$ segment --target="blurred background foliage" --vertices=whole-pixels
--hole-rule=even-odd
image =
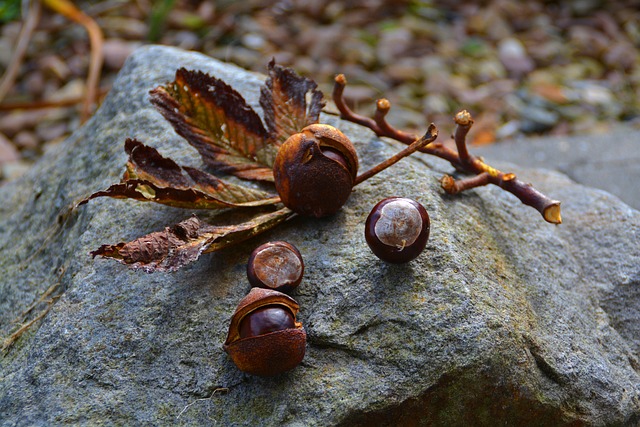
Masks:
[[[129,53],[145,43],[159,43],[196,51],[263,73],[270,58],[316,80],[325,94],[330,93],[334,74],[343,73],[348,77],[347,99],[357,111],[367,114],[373,111],[376,98],[387,97],[394,105],[388,119],[398,127],[423,131],[432,120],[440,127],[443,140],[453,127],[451,117],[461,108],[469,109],[477,120],[470,136],[476,145],[499,142],[534,134],[567,134],[604,132],[619,122],[638,124],[640,76],[640,0],[576,0],[571,2],[486,0],[453,1],[375,0],[313,2],[289,0],[272,1],[108,0],[73,2],[77,8],[97,23],[103,34],[100,88],[106,94]],[[0,104],[0,175],[7,179],[18,176],[51,146],[59,142],[80,125],[80,104],[87,85],[91,45],[83,27],[44,7],[13,85]],[[0,1],[0,73],[8,69],[24,18],[20,12],[28,2]]]
[[[4,0],[0,2],[0,23],[5,23],[16,19],[20,16],[20,12],[21,4],[20,0]]]

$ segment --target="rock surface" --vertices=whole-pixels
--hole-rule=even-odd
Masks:
[[[443,195],[437,179],[451,167],[424,154],[410,158],[359,186],[346,206],[335,216],[320,220],[297,218],[270,233],[232,249],[204,256],[196,263],[173,274],[133,272],[111,260],[91,259],[88,253],[101,244],[130,239],[188,217],[192,212],[123,200],[100,199],[69,213],[74,202],[120,179],[126,157],[122,149],[125,137],[136,137],[181,162],[198,166],[202,163],[189,145],[175,134],[148,102],[148,90],[172,79],[177,66],[201,69],[226,80],[257,106],[257,88],[264,78],[195,54],[170,48],[149,47],[138,50],[128,61],[103,106],[87,125],[45,158],[22,179],[0,189],[0,323],[3,337],[16,330],[14,322],[34,318],[53,296],[52,309],[0,358],[0,417],[3,425],[102,424],[115,425],[290,425],[635,425],[640,419],[640,213],[602,191],[586,188],[555,172],[508,167],[552,197],[563,201],[563,225],[547,225],[537,213],[496,187],[485,187],[456,196]],[[291,372],[269,380],[240,373],[221,349],[232,312],[249,288],[245,274],[247,256],[256,245],[275,238],[290,241],[300,249],[307,265],[304,283],[294,292],[309,339],[304,363]],[[432,216],[432,233],[425,253],[409,265],[386,265],[370,254],[363,237],[363,223],[374,202],[390,195],[411,196],[424,204]],[[325,115],[322,120],[337,125],[356,142],[364,169],[401,148],[373,137],[369,131]]]

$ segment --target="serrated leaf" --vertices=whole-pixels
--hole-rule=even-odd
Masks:
[[[272,61],[269,65],[269,77],[261,91],[260,102],[265,114],[266,128],[260,118],[239,93],[222,81],[199,71],[177,70],[175,81],[150,91],[151,101],[178,133],[197,149],[206,164],[218,172],[229,173],[244,179],[274,181],[272,167],[279,147],[288,138],[310,124],[317,123],[323,104],[322,94],[312,80],[297,75],[293,70],[279,66]],[[155,202],[177,207],[214,209],[269,205],[279,203],[280,199],[265,192],[226,182],[216,176],[195,168],[182,166],[135,139],[128,139],[124,145],[129,158],[122,182],[92,195],[79,204],[94,198],[105,196]],[[250,238],[279,224],[295,214],[286,207],[276,212],[262,215],[236,225],[215,226],[205,223],[194,217],[175,225],[128,242],[102,246],[91,255],[116,259],[134,268],[140,268],[146,271],[173,271],[195,260],[203,253],[218,250]]]
[[[129,198],[141,201],[150,201],[176,207],[195,209],[218,209],[234,207],[250,207],[274,204],[280,202],[279,198],[266,192],[226,182],[208,173],[192,167],[181,166],[172,160],[163,156],[154,148],[145,145],[134,139],[127,139],[125,143],[125,150],[129,155],[126,172],[121,183],[112,185],[108,189],[94,193],[79,204],[85,203],[89,200],[99,197]]]
[[[167,272],[174,271],[198,259],[202,253],[212,252],[248,239],[272,228],[283,222],[295,214],[288,209],[284,208],[277,211],[259,216],[241,224],[226,226],[214,226],[203,222],[195,216],[170,227],[166,227],[163,231],[151,233],[127,243],[123,242],[113,245],[104,245],[90,254],[94,257],[99,256],[115,259],[135,269],[142,269],[147,272],[163,271]]]
[[[272,181],[273,177],[271,169],[278,147],[274,145],[263,125],[261,119],[238,92],[221,80],[199,71],[192,71],[181,68],[176,72],[175,81],[150,91],[151,101],[173,126],[177,133],[186,139],[198,150],[205,162],[217,171],[233,174],[246,179],[266,180]]]
[[[269,134],[275,141],[276,145],[280,145],[289,137],[310,124],[318,123],[320,113],[325,104],[322,100],[323,96],[322,92],[317,89],[317,85],[313,80],[300,76],[291,69],[276,65],[273,59],[268,65],[269,78],[261,89],[260,104],[264,112],[265,121]]]

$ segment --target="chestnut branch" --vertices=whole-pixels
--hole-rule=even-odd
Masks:
[[[458,172],[474,176],[457,180],[448,175],[442,178],[441,185],[448,194],[455,194],[473,188],[490,184],[496,185],[514,195],[524,204],[536,208],[547,222],[557,224],[562,222],[561,216],[560,201],[551,199],[537,190],[530,184],[518,180],[515,174],[502,172],[485,163],[478,157],[470,155],[467,148],[466,137],[473,124],[473,118],[469,112],[463,110],[455,115],[456,129],[454,135],[456,150],[452,150],[440,143],[429,142],[425,145],[419,145],[419,151],[447,160]],[[347,83],[346,78],[342,73],[335,77],[335,81],[332,97],[340,113],[341,118],[367,127],[381,137],[388,137],[411,146],[419,140],[425,140],[413,134],[396,129],[387,122],[385,118],[391,107],[390,101],[383,99],[378,100],[373,118],[366,117],[353,112],[347,105],[344,99],[344,89]]]
[[[431,124],[423,137],[417,139],[406,148],[390,158],[384,161],[367,171],[357,176],[354,185],[357,185],[385,169],[396,163],[403,158],[408,156],[431,143],[438,137],[438,131],[434,124]]]

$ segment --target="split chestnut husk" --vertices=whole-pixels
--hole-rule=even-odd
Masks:
[[[332,126],[324,124],[313,124],[288,138],[278,150],[273,169],[276,189],[284,205],[300,215],[321,217],[333,214],[341,208],[350,196],[357,177],[358,159],[356,151],[350,140],[340,131]]]
[[[225,350],[239,369],[250,374],[261,376],[274,376],[295,368],[303,360],[306,344],[306,333],[301,323],[295,319],[300,307],[294,299],[280,292],[268,289],[258,288],[252,288],[249,294],[241,300],[232,318],[227,338],[223,346]],[[276,318],[284,319],[281,328],[274,327],[274,318],[265,313],[265,308],[277,312],[284,310],[286,315],[279,314]],[[241,329],[260,331],[260,321],[268,323],[267,332],[241,337]],[[255,326],[251,328],[243,327],[249,320]],[[253,314],[259,318],[250,319]]]

